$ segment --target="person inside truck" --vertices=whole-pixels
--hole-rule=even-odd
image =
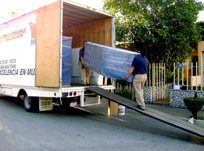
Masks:
[[[90,69],[86,67],[85,62],[84,64],[84,59],[85,45],[86,41],[83,42],[83,47],[80,49],[79,54],[79,65],[81,77],[81,82],[82,86],[88,86],[90,85],[89,80],[90,82]]]

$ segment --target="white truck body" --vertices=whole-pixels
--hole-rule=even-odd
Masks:
[[[40,111],[52,109],[52,104],[56,98],[62,104],[62,98],[68,100],[70,98],[80,97],[81,106],[84,106],[84,95],[85,87],[73,85],[71,83],[68,85],[62,85],[64,78],[62,74],[63,70],[63,37],[72,37],[72,46],[71,46],[73,56],[72,57],[72,63],[70,63],[72,70],[72,81],[79,83],[78,61],[76,61],[78,52],[73,52],[75,50],[79,51],[80,46],[81,47],[84,40],[100,43],[106,45],[114,46],[114,19],[111,15],[68,1],[62,0],[42,7],[36,10],[11,20],[0,25],[0,53],[1,51],[0,60],[0,94],[18,97],[23,96],[24,102],[24,106],[27,106],[26,110],[30,111],[30,102],[31,98],[39,98],[39,107]],[[91,80],[93,84],[97,84],[106,89],[114,89],[113,85],[103,85],[103,77],[93,72]],[[101,31],[105,35],[100,38]],[[105,27],[98,27],[103,23]],[[105,26],[106,22],[110,25]],[[92,24],[95,27],[92,29]],[[87,31],[86,26],[89,26]]]

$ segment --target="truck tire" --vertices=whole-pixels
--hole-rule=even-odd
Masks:
[[[40,111],[39,110],[39,99],[34,97],[30,97],[26,95],[24,95],[24,101],[23,99],[24,103],[24,109],[28,112]]]

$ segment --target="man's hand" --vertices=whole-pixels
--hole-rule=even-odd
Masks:
[[[80,57],[82,65],[82,69],[85,68],[85,65],[83,57],[82,56]]]
[[[128,80],[130,75],[131,75],[134,70],[134,66],[131,66],[128,73],[125,77],[126,80]]]
[[[127,76],[126,74],[125,79],[128,80],[129,78],[128,74]]]
[[[83,62],[82,65],[82,69],[85,68],[85,64]]]

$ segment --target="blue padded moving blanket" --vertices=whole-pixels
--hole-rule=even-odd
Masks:
[[[125,80],[125,76],[126,76],[132,63],[133,59],[136,55],[139,55],[139,53],[133,52],[127,50],[111,47],[106,46],[89,42],[86,42],[84,57],[84,61],[87,67],[103,76],[108,78],[121,80]],[[129,77],[128,82],[132,82],[133,78],[133,74]]]

